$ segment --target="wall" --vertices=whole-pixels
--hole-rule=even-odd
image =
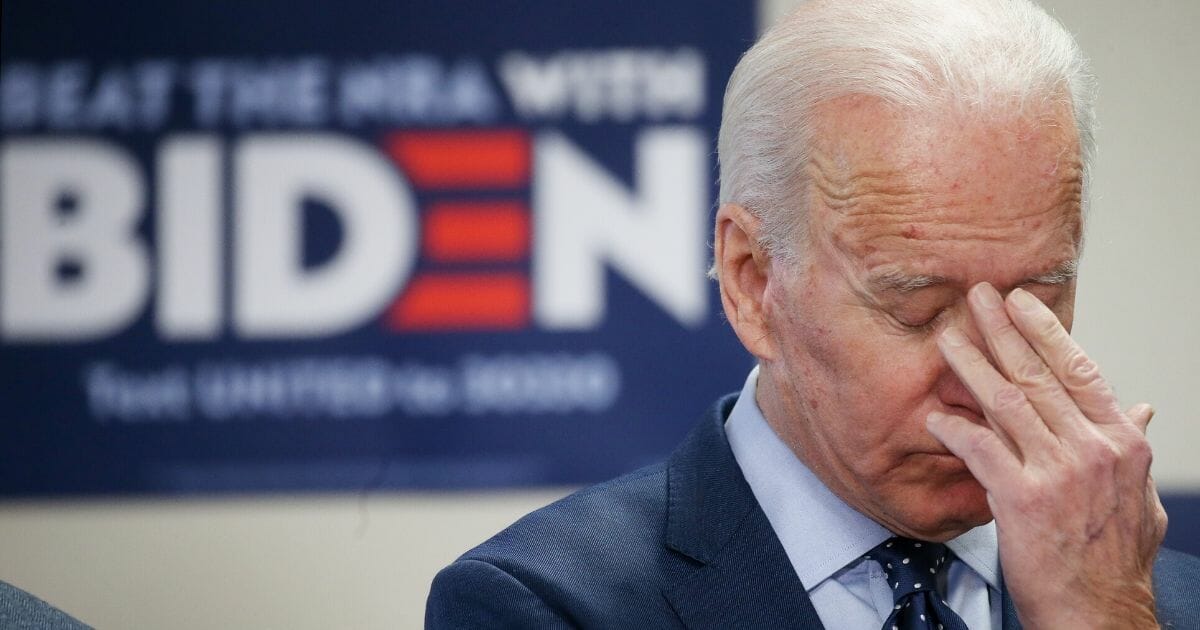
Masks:
[[[179,500],[0,503],[0,577],[34,592],[100,628],[241,628],[420,627],[429,580],[438,568],[523,513],[567,492],[554,489],[486,494],[395,494]],[[1200,472],[1191,452],[1200,439],[1193,403],[1200,363],[1200,287],[1193,248],[1200,240],[1200,216],[1193,201],[1200,198],[1200,130],[1194,104],[1200,101],[1195,60],[1200,58],[1200,46],[1192,31],[1200,21],[1200,5],[1188,0],[1142,2],[1055,0],[1045,4],[1076,33],[1101,81],[1099,157],[1095,172],[1094,205],[1080,287],[1076,336],[1099,362],[1126,402],[1153,401],[1159,413],[1151,427],[1157,480],[1166,492],[1200,492]],[[766,0],[764,20],[793,4],[788,0]]]
[[[0,507],[0,579],[17,584],[100,628],[419,628],[430,580],[438,568],[531,509],[560,497],[565,491],[545,490],[534,492],[483,494],[276,497],[209,500],[98,501],[6,504]]]

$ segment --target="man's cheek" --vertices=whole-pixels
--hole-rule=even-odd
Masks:
[[[792,322],[798,344],[819,364],[841,375],[855,375],[870,367],[875,362],[885,357],[892,348],[891,341],[878,335],[871,322],[863,318],[860,309],[830,308],[814,308],[810,313],[796,313],[797,320]]]
[[[935,347],[931,350],[922,344],[901,338],[886,338],[873,343],[857,344],[852,351],[854,356],[852,372],[867,397],[878,405],[885,405],[898,411],[919,404],[933,393],[940,373],[940,358]]]
[[[860,375],[892,372],[901,363],[907,367],[911,360],[911,349],[904,338],[886,335],[872,334],[864,331],[864,327],[850,328],[830,344],[831,357],[835,357],[843,369],[850,375]]]

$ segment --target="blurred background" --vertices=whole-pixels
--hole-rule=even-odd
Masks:
[[[703,277],[715,190],[715,139],[723,86],[739,54],[793,1],[601,3],[259,2],[100,3],[7,1],[2,7],[0,53],[0,577],[101,628],[417,628],[435,571],[520,516],[577,488],[639,467],[663,457],[719,395],[739,388],[752,362],[723,322],[713,288]],[[1154,472],[1171,516],[1168,544],[1200,554],[1200,434],[1194,400],[1200,373],[1200,286],[1194,248],[1200,240],[1200,125],[1197,120],[1200,6],[1188,0],[1145,2],[1055,0],[1042,3],[1078,36],[1101,82],[1099,146],[1075,331],[1127,403],[1153,402]]]

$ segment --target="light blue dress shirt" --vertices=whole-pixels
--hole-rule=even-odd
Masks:
[[[879,628],[893,609],[892,591],[879,564],[862,556],[894,534],[851,507],[829,490],[795,455],[769,427],[755,399],[758,371],[757,366],[748,376],[740,396],[725,424],[731,449],[747,481],[772,526],[827,630]],[[969,531],[946,543],[957,558],[939,576],[939,593],[972,630],[1001,629],[1000,570],[995,526],[992,522]]]

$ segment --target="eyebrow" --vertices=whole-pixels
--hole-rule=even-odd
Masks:
[[[947,283],[949,281],[946,277],[931,275],[910,275],[895,269],[891,269],[871,276],[868,280],[868,284],[876,291],[896,291],[902,293],[909,293],[923,288]]]
[[[903,293],[910,293],[926,287],[941,285],[951,281],[947,278],[942,276],[919,274],[914,275],[905,273],[896,269],[890,269],[870,276],[867,283],[875,292],[892,291]],[[1022,280],[1018,285],[1060,285],[1068,283],[1077,277],[1078,260],[1072,259],[1064,262],[1048,272]]]
[[[1064,262],[1054,269],[1048,272],[1028,279],[1020,284],[1063,285],[1078,277],[1078,262],[1075,258]]]

